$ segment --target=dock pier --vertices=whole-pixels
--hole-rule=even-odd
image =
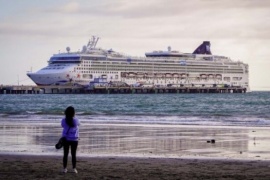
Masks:
[[[246,88],[238,87],[181,87],[96,87],[92,89],[82,87],[78,86],[59,86],[61,85],[55,86],[23,86],[9,85],[11,86],[4,85],[0,85],[0,94],[154,94],[177,93],[247,93]]]

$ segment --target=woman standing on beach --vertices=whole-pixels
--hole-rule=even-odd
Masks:
[[[78,173],[78,172],[76,168],[76,152],[78,144],[79,132],[79,124],[80,124],[78,119],[74,118],[75,114],[75,109],[71,106],[70,106],[66,108],[65,113],[65,118],[63,118],[61,124],[63,128],[62,135],[62,137],[66,137],[66,142],[64,145],[63,168],[64,168],[62,172],[67,173],[67,164],[69,151],[69,147],[71,147],[72,163],[73,167],[73,171],[74,173]]]

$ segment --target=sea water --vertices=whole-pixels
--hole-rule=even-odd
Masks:
[[[66,107],[71,106],[75,107],[77,117],[81,122],[88,123],[101,123],[124,124],[150,124],[183,125],[224,126],[249,126],[261,127],[270,126],[270,92],[253,92],[244,94],[26,94],[12,95],[4,94],[0,95],[0,119],[2,122],[39,123],[58,123],[64,116],[64,111]]]
[[[57,150],[53,147],[61,136],[62,128],[60,124],[61,120],[64,116],[64,110],[69,106],[74,106],[76,110],[76,116],[81,122],[78,156],[119,156],[160,157],[176,157],[191,156],[198,157],[245,158],[270,159],[269,143],[270,139],[270,92],[252,92],[244,94],[17,94],[0,94],[0,153],[39,154],[62,155],[62,150]],[[206,142],[212,139],[216,139],[215,145]]]

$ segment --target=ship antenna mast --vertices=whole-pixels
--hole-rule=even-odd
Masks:
[[[96,45],[99,39],[99,37],[97,37],[95,43],[94,47],[96,47]]]
[[[87,45],[87,50],[90,50],[95,48],[99,39],[99,37],[93,36],[92,37],[89,41]]]

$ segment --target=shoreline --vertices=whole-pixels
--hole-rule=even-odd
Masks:
[[[182,160],[186,160],[213,161],[239,161],[243,162],[250,161],[254,161],[269,162],[269,168],[270,166],[270,159],[268,158],[263,159],[258,157],[227,157],[223,156],[223,157],[219,156],[215,157],[209,156],[191,155],[175,156],[166,156],[146,154],[141,155],[141,154],[134,155],[126,154],[127,155],[121,154],[123,155],[116,154],[110,153],[112,154],[83,154],[79,152],[77,152],[77,158],[87,159],[96,158],[107,158],[132,159],[166,159],[171,160],[169,159]],[[63,155],[62,152],[62,148],[57,154],[53,153],[43,153],[23,152],[6,152],[0,151],[0,156],[8,156],[37,157],[59,158],[61,157],[61,159]]]
[[[206,126],[175,126],[171,125],[167,126],[157,125],[137,125],[133,124],[128,126],[121,124],[84,124],[80,129],[80,139],[77,154],[83,157],[111,157],[163,158],[189,158],[206,159],[210,158],[223,159],[236,159],[259,160],[270,160],[270,146],[268,142],[270,141],[270,127],[228,127]],[[0,154],[12,154],[16,155],[25,154],[34,155],[32,154],[43,155],[62,155],[62,150],[56,150],[54,146],[58,140],[61,132],[61,127],[57,124],[26,124],[17,124],[5,123],[0,126],[0,134],[2,138],[0,141]],[[211,140],[215,140],[215,143],[207,143]]]
[[[270,127],[244,127],[190,126],[181,126],[143,125],[95,124],[84,124],[80,129],[80,139],[77,154],[77,164],[78,174],[71,173],[71,158],[69,154],[68,167],[69,172],[66,174],[61,173],[62,167],[62,159],[63,149],[55,150],[54,145],[58,141],[61,128],[58,124],[38,124],[24,125],[20,123],[16,124],[7,123],[0,126],[0,134],[2,138],[0,141],[1,148],[0,153],[0,177],[4,179],[51,179],[124,179],[136,180],[161,179],[171,180],[178,179],[188,180],[193,179],[259,179],[266,180],[270,179],[270,146],[268,142],[270,141]],[[214,144],[206,142],[212,139],[216,139]]]
[[[52,156],[16,155],[4,155],[0,153],[0,172],[1,178],[6,179],[33,179],[97,179],[167,179],[240,179],[261,179],[263,180],[270,179],[270,173],[269,169],[270,161],[250,160],[228,160],[206,159],[188,159],[160,158],[114,157],[77,157],[77,164],[78,174],[71,173],[71,159],[69,156],[68,167],[69,172],[66,174],[61,173],[62,167],[62,156]]]

